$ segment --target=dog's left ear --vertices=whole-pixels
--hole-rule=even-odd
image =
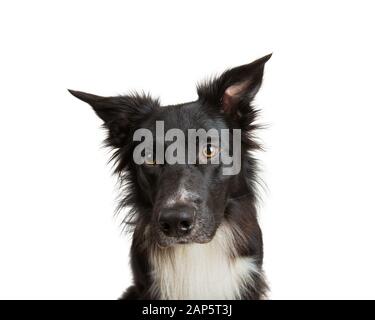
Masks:
[[[197,88],[199,99],[210,103],[220,107],[222,112],[229,114],[236,115],[242,113],[242,108],[249,108],[250,103],[253,99],[261,86],[262,82],[264,67],[265,63],[270,59],[272,54],[269,54],[249,64],[244,65],[228,70],[216,79],[198,86]]]

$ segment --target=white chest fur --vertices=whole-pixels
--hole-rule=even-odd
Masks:
[[[151,257],[151,265],[153,269],[152,275],[154,280],[151,290],[156,293],[163,299],[238,299],[245,284],[251,283],[253,274],[259,272],[252,258],[248,257],[233,257],[234,239],[233,234],[228,226],[224,224],[217,231],[215,236],[212,241],[206,244],[191,244],[179,245],[169,248],[156,248],[152,250]]]

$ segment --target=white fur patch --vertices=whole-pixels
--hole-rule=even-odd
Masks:
[[[224,224],[217,231],[215,237],[209,243],[203,244],[179,244],[169,248],[164,248],[156,247],[151,250],[150,262],[153,269],[152,275],[154,282],[150,289],[154,294],[158,294],[162,299],[182,299],[186,300],[199,299],[237,299],[241,297],[241,292],[245,284],[252,282],[252,275],[259,272],[253,259],[249,257],[235,257],[233,254],[234,242],[235,240],[232,232],[228,225]]]
[[[179,186],[175,192],[173,192],[169,198],[166,203],[167,205],[172,207],[178,203],[190,203],[195,199],[199,198],[199,195],[193,191],[188,189],[186,186],[186,179],[187,178],[183,179],[179,182]]]
[[[183,203],[184,202],[190,202],[192,199],[200,197],[195,193],[190,191],[189,191],[183,187],[182,187],[170,197],[167,201],[167,206],[172,206],[179,202]]]

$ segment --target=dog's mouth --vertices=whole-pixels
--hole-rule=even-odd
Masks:
[[[185,239],[177,239],[176,244],[186,244],[191,243],[189,240]]]
[[[169,237],[164,234],[158,230],[156,233],[156,242],[158,246],[163,248],[170,247],[177,245],[182,245],[195,244],[193,243],[200,244],[204,244],[209,242],[213,239],[215,232],[210,230],[201,231],[197,229],[192,230],[191,234],[181,237]]]
[[[208,239],[203,241],[199,241],[188,239],[167,239],[165,240],[161,240],[157,241],[157,245],[162,248],[166,248],[173,247],[177,245],[181,245],[198,244],[203,244],[208,243],[213,239]]]
[[[192,239],[194,240],[186,239],[177,239],[175,243],[178,244],[184,244],[197,243],[202,244],[210,242],[212,239],[213,238],[208,238],[206,239]]]

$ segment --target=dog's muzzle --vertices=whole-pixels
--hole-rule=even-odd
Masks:
[[[195,208],[190,206],[182,205],[181,206],[177,206],[165,208],[160,211],[159,219],[158,222],[160,230],[168,237],[175,237],[177,238],[186,236],[190,233],[194,226],[195,222]]]

